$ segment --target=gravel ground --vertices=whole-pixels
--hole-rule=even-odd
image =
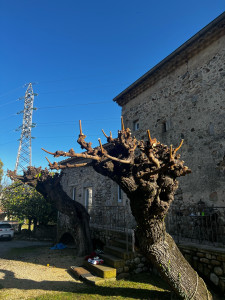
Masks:
[[[32,248],[21,248],[13,249],[6,254],[2,255],[0,259],[0,299],[8,300],[19,299],[29,299],[42,294],[49,293],[55,293],[64,291],[71,292],[75,289],[78,290],[82,283],[80,281],[76,281],[66,270],[71,266],[81,264],[82,258],[77,258],[73,255],[74,249],[54,250],[50,250],[50,247],[36,246],[33,245]],[[2,249],[2,243],[0,246]]]

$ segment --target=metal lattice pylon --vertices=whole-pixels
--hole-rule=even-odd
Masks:
[[[33,93],[32,83],[29,83],[25,94],[25,97],[19,98],[19,100],[24,99],[24,110],[18,113],[18,114],[23,113],[23,121],[22,125],[17,129],[21,131],[21,135],[19,140],[20,142],[18,150],[15,168],[16,174],[18,174],[25,170],[28,166],[31,166],[32,162],[31,153],[32,155],[31,146],[31,131],[32,127],[35,127],[35,125],[32,121],[33,110],[34,110],[33,106],[34,98],[37,94]]]

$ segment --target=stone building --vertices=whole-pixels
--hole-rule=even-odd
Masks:
[[[180,187],[169,215],[168,230],[174,237],[178,238],[178,244],[186,258],[197,271],[225,293],[225,256],[224,249],[214,248],[206,248],[209,241],[216,247],[218,243],[225,245],[225,120],[225,12],[217,18],[117,96],[113,100],[122,107],[122,113],[125,126],[131,129],[133,134],[140,139],[146,139],[146,130],[150,129],[152,138],[156,138],[164,144],[178,146],[183,138],[184,144],[179,151],[187,166],[192,169],[192,174],[179,179]],[[109,179],[98,174],[90,167],[65,169],[62,181],[63,189],[75,200],[83,204],[91,215],[90,225],[93,238],[107,243],[110,239],[113,240],[119,232],[124,231],[127,235],[132,233],[135,223],[129,209],[129,201],[114,182]],[[63,233],[71,231],[67,217],[61,215],[58,237],[63,236]],[[196,213],[187,209],[198,203],[201,210]],[[183,243],[188,240],[188,245],[179,245],[179,237],[183,237]],[[194,247],[189,242],[198,240],[198,245]],[[184,210],[176,210],[182,206],[186,206],[186,215]],[[75,161],[83,162],[79,158]]]
[[[151,135],[164,144],[178,146],[183,138],[184,143],[180,150],[183,159],[188,167],[192,169],[192,174],[179,179],[180,187],[176,197],[175,205],[182,203],[189,205],[204,202],[209,207],[214,206],[225,206],[225,136],[224,132],[225,126],[225,12],[217,18],[126,89],[112,100],[121,106],[125,126],[131,129],[134,135],[140,139],[146,139],[146,130],[150,129]],[[62,181],[63,188],[73,199],[83,204],[88,210],[91,216],[91,227],[98,238],[104,236],[105,241],[113,231],[134,227],[134,221],[130,213],[128,200],[116,184],[109,179],[98,174],[90,167],[65,169]],[[63,228],[69,231],[69,219],[61,218],[61,226],[58,233],[59,237],[63,235]],[[194,226],[191,230],[196,231]]]
[[[224,169],[225,161],[225,12],[217,18],[131,85],[112,100],[122,107],[122,113],[126,127],[130,128],[135,136],[141,139],[146,139],[146,130],[150,129],[151,135],[164,144],[178,146],[183,138],[184,142],[180,152],[185,163],[192,170],[192,174],[180,179],[180,193],[177,198],[187,203],[196,203],[200,200],[211,206],[225,206],[225,173]]]
[[[90,166],[84,167],[63,169],[63,176],[61,182],[63,188],[72,199],[79,202],[87,209],[90,216],[90,223],[92,238],[97,241],[101,241],[106,244],[109,239],[119,233],[131,234],[130,229],[135,227],[134,219],[130,211],[129,202],[126,196],[118,185],[110,179],[99,174]],[[61,214],[60,215],[58,226],[58,238],[62,241],[68,237],[68,233],[73,236],[73,232],[71,229],[69,217]],[[62,164],[66,162],[79,163],[88,162],[79,158],[77,159],[68,159],[65,161],[61,162]]]

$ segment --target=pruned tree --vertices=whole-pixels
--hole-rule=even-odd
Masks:
[[[110,178],[118,184],[126,194],[130,200],[131,211],[136,221],[137,225],[135,232],[138,246],[143,255],[156,266],[158,270],[178,296],[184,299],[193,299],[197,300],[211,299],[211,295],[208,291],[204,282],[188,263],[179,250],[172,237],[167,233],[164,220],[171,204],[174,199],[174,195],[178,187],[177,177],[184,176],[192,171],[186,166],[177,153],[183,142],[175,149],[171,146],[167,147],[156,140],[151,138],[149,129],[147,132],[147,141],[139,140],[132,136],[130,130],[124,128],[123,120],[121,117],[122,130],[118,131],[118,138],[113,138],[111,132],[108,137],[103,130],[103,133],[108,141],[112,146],[105,149],[99,139],[99,147],[92,148],[92,144],[85,141],[86,136],[82,133],[81,120],[80,123],[80,131],[78,142],[82,149],[86,149],[86,153],[75,153],[72,148],[68,152],[60,151],[53,152],[44,151],[56,157],[60,156],[74,158],[80,157],[93,160],[91,164],[95,171]],[[83,166],[86,164],[70,164],[60,165],[55,162],[53,164],[48,160],[51,169],[59,169]]]
[[[55,157],[61,157],[59,156],[74,158],[80,157],[88,160],[88,163],[78,164],[59,164],[56,162],[52,163],[47,159],[49,163],[50,169],[62,169],[82,166],[91,164],[95,171],[110,178],[118,184],[126,194],[130,200],[131,211],[136,221],[137,225],[135,232],[136,240],[140,251],[149,261],[155,265],[161,275],[169,284],[174,292],[182,299],[186,299],[203,300],[212,298],[204,282],[192,268],[180,252],[172,237],[167,233],[164,220],[171,204],[174,199],[174,195],[178,187],[177,177],[184,176],[192,171],[186,166],[177,153],[183,142],[175,149],[171,146],[167,147],[156,140],[151,138],[149,129],[147,132],[147,141],[139,140],[131,136],[131,131],[124,128],[123,119],[122,120],[122,128],[118,133],[118,137],[113,139],[111,131],[109,137],[102,131],[111,147],[107,147],[107,151],[103,146],[99,138],[99,147],[92,148],[92,144],[85,141],[86,136],[82,132],[81,121],[80,124],[80,131],[78,142],[82,149],[87,150],[83,153],[75,153],[72,148],[67,152],[62,151],[50,152],[42,149]]]
[[[75,244],[77,248],[77,255],[83,255],[89,253],[92,248],[92,245],[89,227],[89,221],[90,217],[85,208],[81,204],[76,201],[72,200],[65,192],[62,188],[60,181],[63,174],[61,174],[50,172],[45,167],[44,171],[41,167],[37,168],[30,166],[25,172],[24,170],[24,175],[17,175],[15,171],[8,171],[8,176],[13,180],[19,180],[35,188],[38,192],[44,196],[44,198],[52,204],[52,206],[62,213],[70,217],[71,225],[74,231]]]

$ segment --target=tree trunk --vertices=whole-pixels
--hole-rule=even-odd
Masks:
[[[68,216],[69,216],[72,226],[73,231],[75,232],[74,236],[75,240],[75,244],[77,248],[77,255],[84,255],[90,253],[92,250],[92,244],[89,225],[89,215],[84,206],[77,202],[71,199],[65,192],[62,187],[59,181],[51,188],[49,188],[49,183],[44,182],[40,182],[36,187],[37,191],[41,193],[45,197],[55,206],[58,211]]]
[[[161,221],[156,220],[151,222],[151,230],[144,233],[138,226],[136,232],[138,240],[138,245],[140,248],[140,250],[143,254],[156,268],[161,275],[170,286],[175,293],[180,296],[181,299],[204,300],[211,300],[212,298],[211,294],[209,293],[205,284],[203,280],[198,275],[183,256],[173,239],[165,230],[165,225],[163,220]],[[154,241],[154,237],[158,236],[161,235],[160,238]]]
[[[8,174],[12,180],[19,180],[35,188],[38,192],[42,194],[46,200],[56,207],[57,210],[69,217],[72,224],[73,230],[75,233],[74,237],[78,252],[77,251],[77,255],[84,255],[90,253],[92,250],[92,244],[89,225],[89,221],[90,217],[83,205],[78,202],[71,199],[65,192],[62,188],[60,181],[63,174],[52,174],[46,169],[42,170],[42,168],[28,167],[23,176],[16,175],[15,172],[9,171]]]

